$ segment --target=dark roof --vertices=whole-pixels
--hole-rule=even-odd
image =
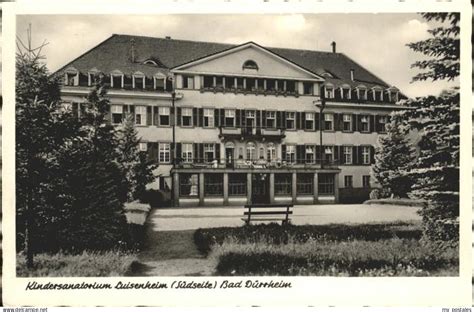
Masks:
[[[59,73],[71,66],[83,73],[87,72],[94,67],[103,72],[108,73],[114,70],[119,70],[128,76],[138,70],[150,77],[158,72],[166,74],[171,68],[238,46],[229,44],[160,38],[114,34],[110,37],[92,49],[80,56],[57,71]],[[369,88],[375,85],[388,87],[389,85],[342,53],[336,53],[306,50],[264,47],[268,50],[316,74],[320,75],[325,72],[331,73],[335,77],[325,79],[338,86],[346,83],[354,87],[360,84],[364,84]],[[132,40],[135,47],[135,62],[131,62]],[[142,64],[147,60],[154,60],[159,66]],[[354,70],[355,81],[351,80],[350,69]]]

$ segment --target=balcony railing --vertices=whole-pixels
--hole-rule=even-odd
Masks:
[[[285,136],[285,130],[282,128],[275,128],[253,127],[247,127],[242,127],[235,128],[219,127],[219,137],[227,139],[254,139],[256,140],[265,138],[272,140],[282,140]]]
[[[339,160],[325,160],[321,163],[319,159],[315,160],[303,159],[297,159],[290,161],[289,160],[275,159],[270,160],[264,159],[247,160],[245,159],[211,159],[213,160],[198,158],[190,158],[186,159],[177,159],[175,165],[176,168],[198,169],[271,169],[317,169],[325,168],[323,169],[338,169],[339,164]]]
[[[298,91],[291,91],[277,90],[271,89],[273,90],[268,90],[257,88],[245,89],[241,88],[237,88],[231,87],[232,88],[224,87],[226,88],[217,86],[215,87],[202,87],[200,90],[201,93],[205,92],[222,93],[246,94],[261,95],[286,96],[290,96],[299,97]]]

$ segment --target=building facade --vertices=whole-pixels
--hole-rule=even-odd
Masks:
[[[63,79],[62,98],[79,116],[95,75],[102,73],[109,83],[110,122],[120,126],[127,115],[132,114],[141,140],[140,149],[148,152],[149,158],[160,165],[155,173],[158,179],[150,187],[170,192],[175,206],[240,205],[247,203],[342,203],[362,201],[374,186],[370,169],[374,159],[374,149],[379,135],[384,133],[391,111],[401,108],[396,103],[403,97],[397,88],[389,85],[341,53],[337,53],[335,43],[332,44],[332,52],[324,52],[263,47],[253,42],[234,45],[122,35],[114,35],[63,67],[56,73]]]

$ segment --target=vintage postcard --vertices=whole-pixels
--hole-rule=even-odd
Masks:
[[[471,7],[467,1],[334,1],[278,1],[183,2],[56,2],[39,1],[3,4],[3,81],[3,202],[3,302],[7,306],[322,306],[470,306],[472,302],[471,235],[472,194]]]

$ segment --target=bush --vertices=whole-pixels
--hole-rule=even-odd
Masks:
[[[133,261],[137,261],[135,253],[116,251],[99,252],[85,251],[79,254],[69,254],[61,252],[53,254],[46,253],[36,254],[34,266],[31,270],[26,267],[25,258],[22,254],[17,254],[17,276],[24,277],[95,277],[124,276],[129,269]]]
[[[439,273],[453,275],[458,275],[458,248],[452,248],[441,251],[430,248],[413,239],[390,239],[376,242],[359,241],[337,242],[320,242],[312,240],[302,244],[292,243],[285,245],[269,245],[265,242],[250,244],[237,244],[231,241],[227,241],[221,246],[214,249],[212,254],[219,259],[216,271],[218,275],[318,275],[341,276],[426,276]]]
[[[226,239],[232,238],[235,242],[242,243],[252,243],[264,241],[269,244],[286,244],[291,240],[300,243],[304,243],[310,240],[335,241],[346,241],[356,239],[360,240],[373,241],[384,239],[398,238],[409,239],[419,239],[421,236],[421,228],[417,223],[396,222],[394,223],[366,224],[351,225],[339,224],[317,225],[306,225],[296,226],[291,224],[282,226],[277,224],[261,224],[238,227],[226,227],[203,229],[196,230],[194,234],[194,241],[199,251],[205,255],[209,253],[213,245],[222,245]]]
[[[371,200],[374,199],[379,199],[380,197],[380,191],[377,189],[375,189],[371,191],[369,195],[369,197]]]
[[[366,188],[341,188],[339,192],[339,199],[340,203],[345,204],[356,204],[361,203],[368,199],[369,199],[369,197],[370,189]]]
[[[170,206],[170,202],[171,198],[169,193],[164,192],[160,190],[148,189],[150,190],[146,190],[143,196],[143,201],[144,203],[148,203],[152,208],[165,207]]]

